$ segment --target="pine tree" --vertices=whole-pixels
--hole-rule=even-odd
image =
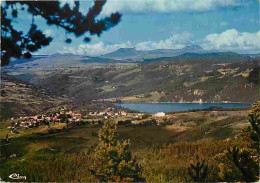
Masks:
[[[234,148],[229,149],[227,155],[230,160],[232,160],[237,169],[241,172],[242,176],[242,178],[241,176],[242,181],[250,182],[254,182],[258,180],[257,176],[259,176],[259,166],[258,164],[253,157],[251,153],[247,150],[240,151],[237,147],[232,147]]]
[[[249,114],[249,121],[251,126],[248,127],[248,129],[243,131],[242,136],[246,136],[249,138],[247,138],[250,142],[248,149],[245,149],[241,150],[236,147],[230,148],[226,154],[228,159],[232,161],[241,174],[241,181],[245,181],[254,182],[259,180],[259,150],[260,126],[260,103],[258,103],[258,105],[254,107],[253,108]]]
[[[103,32],[108,30],[118,24],[121,18],[121,14],[117,12],[113,13],[110,15],[100,19],[97,18],[106,2],[106,0],[93,0],[93,7],[91,7],[86,15],[80,11],[80,2],[76,0],[74,2],[74,7],[70,7],[68,3],[63,5],[58,1],[43,1],[32,0],[28,1],[3,1],[1,4],[1,66],[9,65],[8,64],[11,57],[19,58],[22,56],[25,58],[31,58],[31,53],[37,51],[43,47],[48,46],[54,38],[48,36],[37,26],[37,22],[35,21],[35,17],[40,17],[46,20],[46,25],[54,25],[65,30],[66,34],[73,34],[77,37],[84,36],[83,41],[87,43],[92,39],[89,37],[85,37],[86,33],[90,33],[90,36],[95,35],[100,36]],[[32,20],[30,28],[27,32],[20,28],[15,28],[12,23],[15,22],[17,17],[21,16],[20,13],[25,11],[32,16]],[[66,38],[65,43],[72,43],[72,38]]]
[[[207,177],[209,173],[208,165],[206,165],[204,160],[201,162],[197,162],[195,166],[195,164],[191,164],[189,168],[188,169],[188,173],[191,179],[191,181],[198,182],[206,182],[207,178]]]
[[[132,158],[131,151],[129,150],[130,144],[130,140],[125,140],[121,142],[117,140],[118,135],[116,131],[116,124],[111,121],[105,121],[103,128],[104,129],[99,131],[99,144],[95,151],[95,163],[92,172],[95,176],[98,179],[102,182],[133,182],[144,181],[141,175],[141,167],[139,166],[134,158]]]
[[[257,106],[253,107],[253,108],[249,114],[249,121],[251,125],[251,126],[248,127],[249,136],[251,139],[253,143],[254,148],[257,149],[257,150],[259,154],[259,149],[260,133],[260,101]]]

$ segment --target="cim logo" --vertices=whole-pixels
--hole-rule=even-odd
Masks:
[[[10,175],[9,174],[9,178],[14,179],[22,179],[26,180],[26,176],[22,176],[18,174],[14,173]]]

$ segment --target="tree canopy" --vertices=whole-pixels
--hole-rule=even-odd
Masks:
[[[43,47],[48,46],[54,38],[45,35],[38,27],[34,19],[35,16],[40,16],[46,20],[48,25],[55,25],[63,29],[68,33],[74,34],[77,37],[84,36],[83,41],[87,43],[92,39],[84,35],[87,34],[100,36],[104,30],[105,31],[118,24],[122,15],[117,12],[113,13],[109,16],[103,18],[97,19],[97,17],[101,12],[102,8],[106,2],[106,0],[95,0],[93,7],[91,7],[85,16],[79,9],[80,7],[80,2],[76,0],[71,8],[67,2],[64,6],[58,1],[38,1],[7,1],[1,4],[1,66],[8,65],[9,61],[11,57],[19,58],[22,56],[25,58],[31,58],[31,52],[37,51]],[[29,30],[26,34],[21,30],[15,29],[12,23],[19,15],[22,11],[26,11],[33,16],[32,17],[31,25]],[[70,43],[73,41],[68,37],[65,41],[66,43]]]

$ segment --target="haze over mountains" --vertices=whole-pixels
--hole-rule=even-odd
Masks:
[[[25,59],[21,58],[10,62],[10,66],[25,67],[54,67],[58,66],[67,67],[76,66],[80,66],[84,65],[88,63],[119,63],[142,62],[152,62],[161,60],[166,58],[176,59],[184,58],[197,59],[206,59],[204,58],[213,59],[219,59],[223,61],[242,60],[249,60],[255,58],[260,58],[260,54],[240,54],[233,52],[208,51],[197,45],[190,45],[192,46],[187,46],[181,49],[161,49],[144,51],[138,50],[134,48],[121,48],[113,52],[103,55],[95,57],[80,55],[75,55],[67,53],[63,54],[58,53],[51,55],[35,55],[30,59]]]
[[[30,59],[21,59],[11,62],[10,66],[4,69],[9,75],[52,90],[61,94],[80,101],[86,101],[116,98],[123,101],[138,102],[196,102],[200,101],[207,102],[256,102],[259,98],[259,67],[260,55],[240,54],[233,52],[208,51],[196,45],[185,47],[181,49],[164,49],[145,51],[137,50],[134,48],[121,48],[111,53],[96,57],[68,54],[39,55],[34,56]],[[251,77],[256,74],[256,79]]]
[[[25,58],[15,60],[10,62],[10,66],[25,67],[66,67],[77,66],[81,66],[87,63],[95,63],[93,62],[102,63],[114,63],[119,61],[107,58],[91,57],[79,55],[67,54],[68,53],[64,54],[56,53],[58,54],[48,55],[36,55],[29,59],[23,59]]]
[[[119,60],[139,61],[142,61],[146,59],[156,58],[165,57],[172,57],[184,54],[185,53],[207,53],[207,51],[197,45],[193,45],[191,46],[187,46],[181,49],[161,49],[145,51],[137,50],[134,48],[121,48],[117,50],[114,52],[103,55],[101,57],[105,58],[109,58]]]
[[[114,98],[127,101],[158,102],[194,102],[198,101],[211,102],[220,102],[224,101],[237,102],[255,102],[259,97],[259,79],[255,80],[251,77],[259,71],[259,55],[240,54],[233,52],[227,52],[209,51],[205,50],[199,46],[195,45],[185,47],[181,49],[164,49],[145,51],[136,50],[135,48],[121,48],[111,53],[97,57],[93,57],[80,55],[66,54],[41,55],[35,56],[28,60],[22,59],[14,61],[10,66],[6,68],[7,73],[17,78],[28,81],[30,83],[42,86],[81,101],[85,101]]]

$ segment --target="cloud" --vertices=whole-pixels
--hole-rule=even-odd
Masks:
[[[203,41],[202,46],[210,50],[214,49],[218,50],[231,51],[259,51],[260,53],[260,29],[259,31],[255,33],[243,32],[239,32],[235,29],[230,29],[218,34],[210,34],[205,37]]]
[[[135,46],[137,50],[146,50],[163,49],[179,49],[184,47],[188,44],[192,43],[192,34],[188,32],[181,32],[183,33],[174,34],[170,37],[164,40],[156,41],[158,42],[154,41],[142,42],[136,44]]]
[[[165,49],[179,49],[183,48],[188,45],[194,44],[198,44],[206,50],[232,51],[250,53],[260,53],[260,31],[255,33],[243,32],[239,32],[235,29],[230,29],[218,34],[212,34],[206,35],[203,39],[199,40],[194,40],[192,34],[188,32],[176,33],[168,38],[157,41],[149,41],[143,42],[133,43],[129,41],[124,43],[118,44],[106,44],[101,41],[96,42],[98,43],[86,44],[81,44],[76,47],[69,47],[71,46],[62,47],[64,48],[58,52],[63,53],[69,53],[82,55],[97,56],[113,52],[120,48],[131,48],[135,47],[137,50],[141,50],[146,51],[146,50]]]
[[[107,15],[116,11],[118,11],[122,13],[149,13],[153,12],[166,13],[172,12],[187,11],[196,11],[200,12],[212,10],[225,7],[234,7],[240,5],[241,0],[116,0],[118,1],[112,0],[108,0],[103,9],[101,13],[103,15]]]
[[[188,32],[184,32],[180,33],[177,33],[164,40],[155,41],[141,42],[134,44],[129,41],[125,43],[117,44],[105,44],[101,41],[91,44],[80,44],[77,48],[68,46],[62,47],[64,48],[58,52],[62,53],[69,53],[83,55],[96,56],[109,53],[115,51],[120,48],[131,48],[135,47],[138,50],[143,50],[166,49],[177,49],[185,47],[188,44],[192,43],[192,34]]]
[[[106,45],[101,41],[98,42],[93,44],[81,44],[77,47],[71,47],[67,46],[63,47],[63,49],[58,52],[63,53],[70,53],[75,54],[92,56],[96,56],[109,53],[115,51],[120,48],[128,48],[133,47],[132,43],[130,42],[128,42],[120,44],[114,44]]]

